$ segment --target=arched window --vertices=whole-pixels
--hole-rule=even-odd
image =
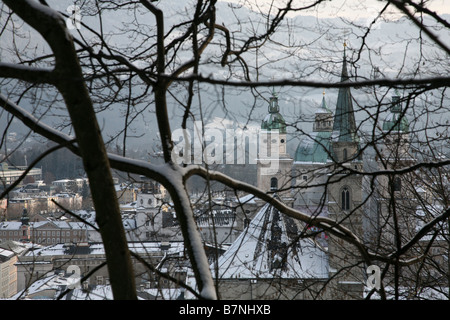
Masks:
[[[342,189],[341,194],[341,209],[345,211],[350,210],[350,192],[348,188],[346,187]]]
[[[272,191],[276,191],[278,188],[278,179],[276,177],[272,177],[270,183],[270,190]]]
[[[347,153],[347,149],[343,149],[343,161],[347,161],[348,156]]]
[[[396,191],[401,191],[401,188],[402,182],[400,177],[396,177],[394,180],[393,187],[395,192]]]

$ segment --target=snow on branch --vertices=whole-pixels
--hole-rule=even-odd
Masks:
[[[33,68],[22,65],[17,64],[5,63],[0,62],[0,77],[7,78],[14,78],[20,80],[22,80],[33,83],[53,83],[52,70],[40,68]]]

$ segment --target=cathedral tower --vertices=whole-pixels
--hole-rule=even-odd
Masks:
[[[294,161],[294,175],[296,179],[295,202],[296,208],[311,214],[315,214],[323,210],[324,206],[326,207],[326,199],[324,196],[324,185],[327,180],[328,172],[327,167],[329,162],[330,148],[330,142],[333,126],[333,114],[328,107],[326,101],[324,91],[321,105],[316,109],[312,132],[306,134],[301,140],[296,150]]]
[[[363,207],[363,190],[362,186],[363,176],[357,173],[362,171],[362,157],[353,106],[351,91],[349,87],[343,87],[339,89],[330,144],[331,163],[327,187],[328,209],[329,217],[350,230],[362,239],[363,231],[362,227]],[[345,299],[361,298],[365,274],[361,264],[358,264],[361,260],[355,247],[346,243],[334,235],[330,235],[329,242],[329,253],[330,275],[333,279],[336,292],[341,292],[334,298]],[[342,83],[350,81],[347,69],[346,55],[344,51],[341,79]]]
[[[293,160],[287,152],[286,123],[280,112],[280,107],[278,103],[278,97],[274,91],[269,101],[268,113],[261,123],[261,129],[259,139],[259,151],[257,165],[257,187],[266,192],[276,192],[281,199],[287,201],[291,199],[290,191],[292,176],[292,166]]]
[[[377,211],[376,215],[378,224],[374,229],[377,233],[377,242],[382,242],[384,248],[388,251],[395,246],[396,240],[394,235],[396,234],[395,229],[400,225],[407,238],[415,233],[416,220],[411,217],[415,217],[415,212],[420,203],[417,199],[416,191],[416,187],[420,185],[420,181],[417,181],[418,177],[412,173],[405,174],[398,174],[382,175],[377,178],[377,188],[378,196]],[[402,105],[400,96],[397,94],[392,97],[392,101],[387,114],[382,124],[381,139],[382,143],[379,147],[381,157],[378,158],[378,166],[379,170],[386,170],[394,172],[409,167],[415,163],[415,158],[411,155],[410,144],[410,132],[409,123],[407,119]],[[396,218],[396,222],[393,221],[394,211]]]

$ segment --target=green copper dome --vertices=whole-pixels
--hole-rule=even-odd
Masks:
[[[279,110],[278,99],[275,93],[274,92],[270,100],[268,109],[269,113],[264,119],[261,124],[261,129],[269,131],[274,130],[278,130],[280,134],[281,133],[286,133],[286,125],[285,121],[283,117],[280,113]]]
[[[324,131],[322,132],[313,132],[302,140],[299,144],[296,151],[294,160],[295,162],[310,163],[327,163],[329,156],[331,132]]]
[[[400,97],[394,96],[392,100],[393,104],[390,110],[390,112],[385,119],[383,123],[383,131],[389,131],[409,133],[409,123],[405,116],[402,117],[400,101]]]

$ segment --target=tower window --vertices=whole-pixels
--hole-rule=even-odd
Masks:
[[[394,180],[393,187],[394,191],[399,191],[397,192],[401,191],[401,187],[402,181],[401,183],[401,178],[397,177]]]
[[[276,191],[278,188],[278,179],[274,177],[272,177],[270,183],[270,190],[272,191]]]
[[[350,208],[350,192],[348,188],[346,187],[342,190],[341,195],[341,209],[345,211],[348,211]]]
[[[343,161],[347,161],[347,157],[348,157],[347,153],[347,149],[343,149]]]

